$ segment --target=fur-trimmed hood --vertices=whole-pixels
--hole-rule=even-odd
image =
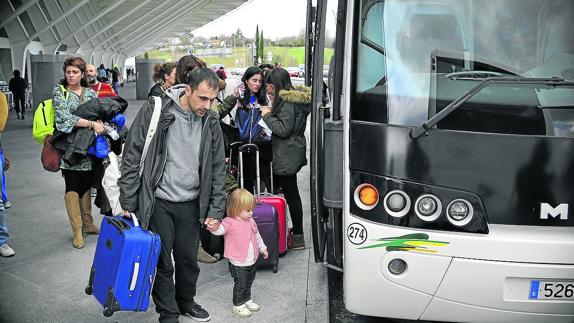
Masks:
[[[281,90],[279,93],[280,98],[288,102],[299,104],[311,104],[311,88],[303,85],[296,85],[293,90]]]
[[[311,112],[311,87],[306,86],[302,85],[297,85],[291,90],[282,90],[279,92],[279,96],[283,101],[287,102],[292,103],[303,111],[306,116]]]

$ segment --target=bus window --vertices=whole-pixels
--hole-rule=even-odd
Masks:
[[[362,11],[356,22],[359,36],[355,41],[356,50],[353,79],[354,92],[351,96],[351,119],[404,126],[419,126],[487,77],[561,78],[574,81],[574,1],[510,0],[491,1],[485,0],[438,0],[434,1],[364,0],[359,5]],[[555,88],[515,84],[487,86],[437,124],[438,129],[525,135],[553,135],[552,122],[542,111],[548,107],[574,107],[574,90],[570,87]]]
[[[352,110],[352,118],[358,120],[381,122],[388,122],[387,113],[385,73],[384,38],[383,25],[384,1],[374,3],[366,1],[362,8],[364,17],[360,32],[362,41],[358,44],[358,50],[356,86],[356,105],[358,108]]]
[[[335,89],[333,85],[334,83],[334,75],[336,48],[337,22],[338,0],[328,0],[326,9],[325,34],[324,62],[323,69],[323,76],[328,96],[326,99],[326,106],[332,107]]]

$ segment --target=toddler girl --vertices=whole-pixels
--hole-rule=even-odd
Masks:
[[[228,199],[227,210],[227,217],[222,220],[221,225],[215,221],[207,225],[207,229],[215,235],[224,235],[225,240],[224,247],[224,257],[228,259],[230,272],[234,279],[233,298],[233,313],[239,316],[246,317],[251,316],[253,311],[258,311],[261,307],[251,299],[251,287],[256,274],[255,264],[260,252],[266,260],[268,257],[267,249],[260,235],[256,224],[252,217],[254,208],[256,204],[255,197],[248,191],[242,188],[239,188],[232,192]]]

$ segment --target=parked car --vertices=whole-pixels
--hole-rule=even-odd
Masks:
[[[286,69],[291,77],[299,77],[299,68],[297,67],[287,67]]]
[[[234,68],[230,70],[231,75],[233,75],[242,76],[244,73],[246,69],[247,68]]]

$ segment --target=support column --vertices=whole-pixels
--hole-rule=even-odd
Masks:
[[[142,59],[136,58],[135,64],[136,74],[136,100],[146,100],[150,89],[154,85],[153,76],[153,68],[155,64],[159,63],[163,63],[163,61],[158,59]]]
[[[102,55],[102,61],[106,68],[112,68],[111,61],[111,57],[113,53],[112,52],[104,51],[104,52]]]
[[[62,69],[65,60],[72,55],[33,55],[31,58],[31,74],[33,93],[32,102],[32,106],[35,107],[44,100],[51,98],[51,94],[54,87],[58,85],[60,81],[64,76]]]
[[[43,43],[42,52],[48,55],[54,55],[59,46],[58,42],[53,44],[45,45]]]
[[[98,68],[103,62],[102,57],[104,52],[102,51],[94,50],[93,54],[92,52],[93,60],[93,64],[97,66]]]
[[[25,57],[26,47],[27,47],[29,43],[30,42],[26,40],[26,41],[15,42],[11,42],[10,44],[11,50],[11,55],[12,65],[13,69],[17,69],[21,71],[21,72],[25,71]]]

